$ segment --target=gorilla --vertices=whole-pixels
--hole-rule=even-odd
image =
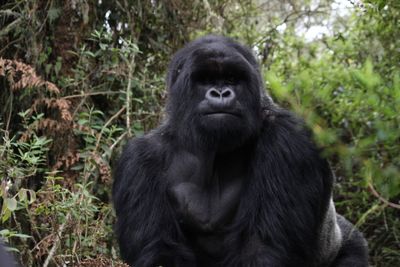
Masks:
[[[334,178],[327,160],[322,157],[303,121],[274,103],[265,91],[258,64],[250,49],[229,38],[210,35],[193,41],[175,54],[170,64],[167,78],[168,100],[166,106],[166,117],[160,126],[142,137],[137,137],[127,143],[114,171],[113,198],[117,219],[115,227],[122,257],[129,264],[137,267],[169,266],[187,267],[241,267],[317,267],[340,266],[363,267],[368,266],[368,251],[366,241],[350,222],[336,213],[332,198],[332,190]]]
[[[11,254],[5,251],[4,245],[0,239],[0,267],[18,267],[18,266],[15,262]]]

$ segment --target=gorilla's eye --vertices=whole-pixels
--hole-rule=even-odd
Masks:
[[[205,74],[204,79],[202,82],[205,84],[211,84],[209,85],[215,84],[215,77],[214,77],[211,75],[206,75]]]
[[[236,76],[232,75],[228,75],[225,79],[225,83],[228,85],[236,85],[238,82],[238,80]]]
[[[193,78],[196,83],[203,85],[212,85],[216,83],[216,79],[215,75],[212,74],[207,72],[199,72],[194,74]]]

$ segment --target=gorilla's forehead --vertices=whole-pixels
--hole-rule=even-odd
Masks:
[[[205,69],[209,71],[229,69],[240,69],[250,71],[250,64],[242,54],[233,47],[229,46],[222,42],[212,42],[210,43],[206,43],[194,49],[193,48],[191,60],[192,70],[203,70]]]
[[[229,46],[224,43],[220,42],[213,42],[211,43],[206,43],[193,49],[192,55],[192,59],[197,63],[212,60],[212,61],[235,60],[233,59],[240,60],[244,60],[243,56],[234,48]]]

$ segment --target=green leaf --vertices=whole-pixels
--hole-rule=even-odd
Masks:
[[[99,43],[100,49],[102,50],[106,50],[108,46],[108,45],[103,43]]]
[[[6,208],[3,212],[2,219],[2,223],[5,223],[11,216],[11,211]]]
[[[19,201],[29,204],[32,204],[36,199],[36,192],[30,189],[21,189],[18,193]]]
[[[4,203],[8,210],[13,211],[15,211],[17,208],[17,202],[15,198],[6,198],[5,200],[4,198]]]
[[[10,232],[8,229],[2,229],[4,230],[0,230],[0,236],[5,237],[9,236]]]
[[[11,235],[14,237],[18,237],[23,239],[32,238],[32,236],[24,234],[20,234],[16,233]]]
[[[50,24],[59,17],[61,13],[61,9],[59,8],[55,8],[53,7],[48,10],[47,14],[49,21]]]

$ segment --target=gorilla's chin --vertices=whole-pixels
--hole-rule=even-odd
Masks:
[[[234,150],[243,145],[253,134],[242,117],[238,115],[230,113],[213,113],[201,116],[196,128],[196,131],[203,141],[203,146],[220,152],[225,152]]]
[[[243,132],[245,129],[245,123],[242,118],[237,115],[230,113],[210,113],[201,116],[199,122],[199,128],[202,129],[202,132],[209,132],[214,135],[226,135],[232,132],[238,132],[236,131]]]
[[[200,117],[200,122],[206,130],[207,129],[214,131],[219,131],[223,133],[223,132],[231,130],[235,130],[238,128],[243,128],[243,125],[247,122],[244,122],[242,117],[237,114],[233,113],[219,112],[215,112],[213,113],[209,113],[205,114]]]

